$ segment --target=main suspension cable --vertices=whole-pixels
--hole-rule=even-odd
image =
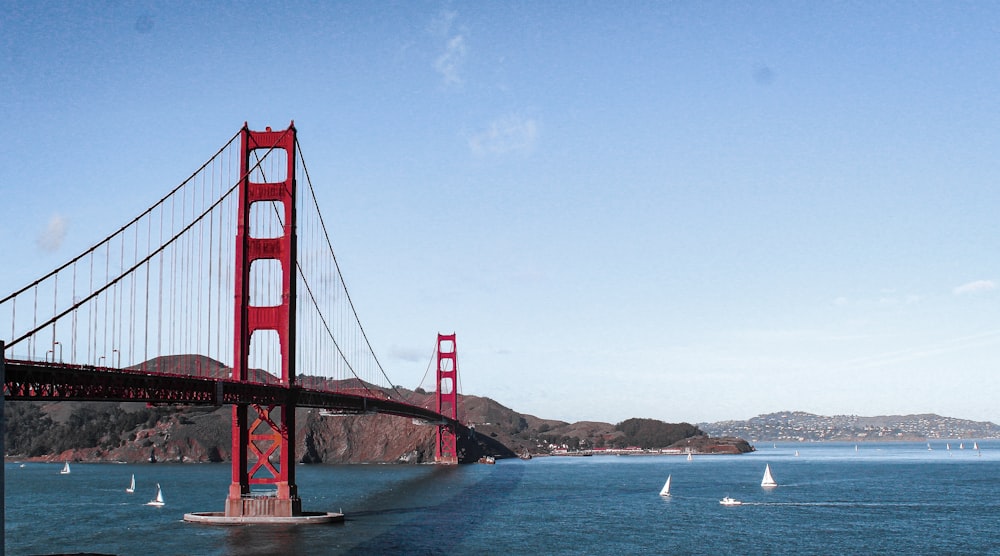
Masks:
[[[301,147],[296,136],[295,142],[297,151],[301,161],[311,196],[329,253],[333,261],[338,276],[341,282],[344,286],[343,290],[358,327],[367,346],[379,370],[389,385],[390,389],[402,398],[406,399],[389,378],[373,349],[358,315],[343,277],[343,275],[332,246],[322,213],[320,211],[318,202],[304,158]]]

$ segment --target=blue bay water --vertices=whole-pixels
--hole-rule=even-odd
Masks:
[[[345,512],[346,522],[338,525],[213,527],[182,522],[184,512],[221,511],[229,480],[229,465],[151,465],[75,464],[70,475],[60,475],[61,464],[6,463],[6,553],[10,555],[91,552],[111,554],[508,554],[512,553],[701,554],[751,553],[760,554],[1000,554],[1000,441],[980,442],[981,453],[935,442],[929,451],[925,444],[843,444],[761,444],[756,453],[739,456],[697,456],[690,462],[678,456],[635,456],[551,457],[455,467],[387,465],[297,466],[296,472],[304,510]],[[781,486],[770,490],[758,486],[766,463]],[[159,508],[143,505],[155,496],[156,482],[162,485],[167,505]],[[657,494],[668,474],[672,476],[672,497],[662,498]],[[742,500],[743,506],[723,507],[717,502],[725,495]],[[138,484],[135,494],[124,493],[133,472]]]

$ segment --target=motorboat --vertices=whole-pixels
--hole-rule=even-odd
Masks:
[[[727,496],[720,500],[719,504],[726,506],[733,506],[742,505],[742,502]]]

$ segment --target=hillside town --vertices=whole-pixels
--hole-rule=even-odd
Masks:
[[[826,416],[796,411],[765,414],[743,421],[727,421],[698,424],[700,429],[711,436],[734,436],[744,438],[751,442],[768,441],[914,441],[937,439],[977,439],[1000,438],[1000,426],[990,422],[981,422],[959,419],[931,414],[866,417],[851,415]]]

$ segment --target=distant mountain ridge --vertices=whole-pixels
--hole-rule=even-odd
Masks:
[[[745,421],[733,420],[698,424],[700,429],[711,436],[737,436],[754,442],[759,441],[915,441],[933,439],[951,439],[949,440],[1000,438],[1000,425],[986,421],[974,421],[941,416],[934,414],[895,415],[866,417],[853,415],[824,416],[799,411],[788,411],[760,415]]]

